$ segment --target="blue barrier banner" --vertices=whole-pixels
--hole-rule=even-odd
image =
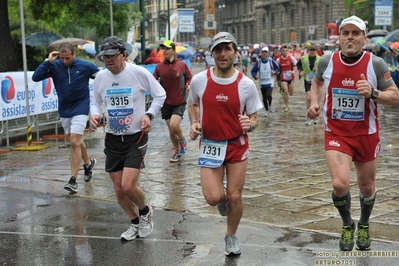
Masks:
[[[155,70],[157,64],[150,64],[148,65],[138,65],[142,67],[143,67],[148,70],[151,74],[153,74]],[[183,59],[185,60],[181,60],[186,63],[190,70],[191,70],[191,63],[190,59]]]
[[[150,64],[146,65],[138,65],[146,69],[152,74],[153,74],[157,65],[158,64]],[[181,61],[185,62],[190,69],[191,71],[191,61],[188,59],[186,59]],[[145,96],[149,96],[152,95],[148,92],[146,92]]]
[[[51,78],[44,79],[43,81],[37,82],[32,81],[33,71],[27,71],[28,79],[28,93],[26,93],[25,88],[24,72],[6,72],[0,73],[1,90],[0,107],[0,121],[5,121],[18,118],[26,117],[27,113],[27,108],[29,108],[30,115],[36,115],[51,112],[58,111],[58,97]],[[29,107],[26,106],[26,97],[29,101]]]

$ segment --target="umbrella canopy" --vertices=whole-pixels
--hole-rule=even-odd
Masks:
[[[392,42],[389,46],[390,50],[391,48],[395,53],[399,53],[399,42]]]
[[[389,51],[389,46],[388,48],[385,44],[385,40],[378,40],[374,43],[376,44],[385,51]]]
[[[379,29],[374,29],[376,30],[372,30],[367,33],[367,37],[370,38],[380,36],[386,36],[389,32],[390,31]]]
[[[329,40],[329,41],[325,43],[325,46],[329,47],[333,47],[336,46],[336,41],[334,40]]]
[[[186,48],[183,46],[176,46],[175,49],[176,53],[179,53],[185,50]]]
[[[190,59],[195,57],[195,51],[188,48],[184,50],[177,54],[177,58],[184,60],[186,59]]]
[[[96,54],[96,51],[94,47],[90,46],[86,46],[84,49],[86,53],[90,54],[94,54],[92,55]]]
[[[365,44],[362,48],[363,50],[372,51],[376,49],[377,44],[373,43],[369,43]]]
[[[382,36],[378,36],[370,38],[370,43],[374,43],[378,40],[383,40],[384,37]]]
[[[134,46],[139,50],[137,51],[141,51],[141,43],[136,43],[138,42],[134,43]]]
[[[26,45],[31,46],[47,46],[56,41],[63,38],[62,37],[56,34],[51,32],[42,31],[40,32],[36,32],[29,35],[25,38],[25,41]]]
[[[71,43],[73,45],[83,45],[90,42],[90,41],[79,38],[64,38],[60,39],[51,43],[49,46],[50,47],[59,47],[62,43],[67,42]]]
[[[138,48],[134,45],[131,44],[127,42],[125,42],[125,46],[128,56],[128,58],[132,61],[134,61],[136,57],[137,57],[139,52]]]
[[[86,53],[91,54],[96,54],[95,46],[95,42],[93,41],[91,41],[83,45],[78,45],[78,47],[80,50],[84,50]]]
[[[383,39],[378,39],[374,41],[374,43],[379,44],[385,44],[386,41]]]

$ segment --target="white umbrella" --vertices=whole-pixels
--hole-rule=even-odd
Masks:
[[[51,47],[59,47],[62,43],[67,42],[71,43],[73,45],[83,45],[88,43],[91,41],[79,38],[62,38],[64,39],[60,39],[56,41],[55,41],[48,46]]]

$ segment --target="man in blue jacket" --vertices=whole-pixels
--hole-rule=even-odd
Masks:
[[[37,68],[32,77],[32,80],[37,82],[45,79],[51,77],[54,83],[56,92],[58,96],[58,110],[61,122],[65,132],[69,136],[71,148],[71,177],[68,183],[63,187],[71,193],[77,193],[78,186],[76,181],[81,161],[84,160],[84,181],[89,182],[92,177],[93,168],[96,163],[96,158],[90,158],[87,152],[86,146],[82,139],[88,118],[90,106],[89,85],[89,79],[94,78],[99,69],[92,63],[75,58],[74,46],[67,42],[60,44],[59,51],[52,51],[46,60]]]
[[[263,102],[266,112],[266,118],[269,114],[269,111],[274,113],[274,109],[272,105],[272,95],[274,84],[274,75],[278,75],[280,71],[278,64],[269,56],[269,49],[267,46],[262,48],[261,53],[261,57],[254,65],[251,71],[251,74],[253,78],[260,81],[260,89],[262,94]]]

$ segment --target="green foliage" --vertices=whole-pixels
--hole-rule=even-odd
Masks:
[[[56,33],[64,37],[74,37],[94,40],[96,42],[110,35],[110,0],[24,0],[24,23],[26,36],[32,33],[40,31],[47,31]],[[139,10],[138,3],[132,4],[113,4],[113,21],[114,34],[126,39],[127,32],[131,26],[135,24],[137,13],[132,10]],[[21,27],[19,0],[8,0],[8,10],[11,34],[15,53],[18,59],[19,69],[22,70]],[[34,70],[43,60],[47,54],[46,47],[31,47],[27,46],[27,60],[29,70]]]
[[[375,10],[374,3],[375,5],[375,0],[343,0],[345,8],[349,11],[349,15],[356,15],[369,22],[369,29],[381,28],[381,26],[375,26],[374,23],[374,14]],[[388,27],[388,30],[392,30],[398,28],[399,26],[399,19],[398,21],[399,15],[399,0],[393,0],[393,28]]]
[[[20,11],[19,0],[8,0],[8,12],[9,18],[10,30],[13,46],[14,53],[16,57],[18,64],[18,70],[23,70],[23,61],[21,39],[22,39],[21,28]],[[24,17],[25,37],[31,33],[41,31],[46,31],[58,33],[58,30],[52,25],[42,20],[35,20],[32,13],[28,7],[30,3],[30,0],[23,0],[24,8]],[[45,46],[38,47],[34,47],[26,46],[27,66],[28,70],[33,70],[43,61],[45,57],[47,52]]]
[[[95,31],[97,39],[102,39],[110,35],[110,9],[109,0],[87,0],[83,1],[79,0],[30,0],[30,4],[29,6],[35,19],[43,20],[49,24],[57,26],[59,30],[67,30],[70,32],[74,32],[73,27],[82,28]],[[131,16],[134,4],[112,4],[114,25],[113,26],[115,35],[125,36],[131,24],[132,17]],[[77,37],[75,36],[65,36],[68,37]]]

